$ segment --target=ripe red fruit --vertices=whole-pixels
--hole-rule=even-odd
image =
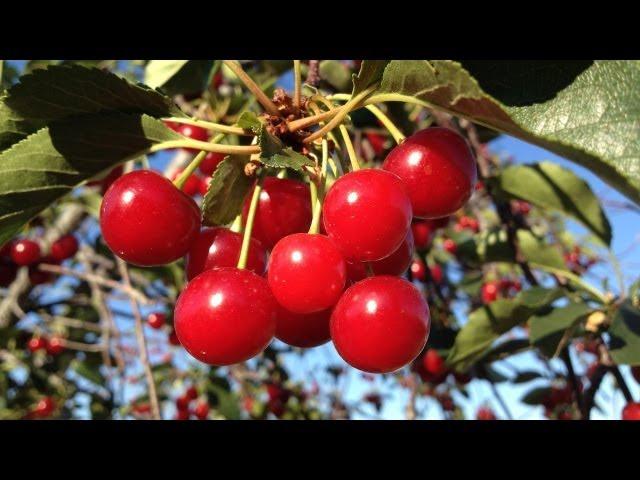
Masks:
[[[430,245],[432,241],[435,234],[435,230],[432,224],[428,221],[414,221],[411,225],[412,234],[413,234],[415,248],[418,250],[422,250],[427,249]]]
[[[636,402],[631,402],[626,405],[622,411],[622,420],[640,420],[640,403]]]
[[[275,337],[289,345],[301,348],[312,348],[324,344],[330,340],[329,320],[331,315],[332,310],[330,309],[308,314],[300,314],[294,313],[285,309],[279,305],[278,310]]]
[[[196,388],[193,386],[191,386],[186,390],[185,395],[186,397],[191,400],[195,400],[198,396],[198,392]]]
[[[208,152],[198,167],[201,173],[205,175],[210,177],[214,172],[219,164],[223,161],[226,155],[223,153],[212,152]]]
[[[279,240],[290,234],[308,232],[312,217],[309,186],[302,182],[290,179],[280,179],[276,177],[266,177],[263,182],[262,190],[260,194],[252,232],[252,236],[259,240],[267,250],[271,250]],[[242,213],[244,223],[246,221],[253,189],[245,200]]]
[[[200,195],[204,197],[207,193],[212,179],[211,177],[200,177],[200,179],[198,189]]]
[[[184,421],[186,421],[190,419],[190,414],[189,410],[177,410],[175,417],[175,420]]]
[[[201,127],[185,124],[181,124],[175,129],[178,133],[193,140],[195,140],[204,142],[208,141],[209,136],[207,130]],[[190,148],[186,150],[197,153],[201,150],[195,149]]]
[[[180,346],[181,344],[175,331],[172,331],[168,336],[168,340],[170,345],[175,346]]]
[[[11,263],[0,263],[0,287],[5,288],[9,286],[16,278],[17,270],[15,264]]]
[[[440,376],[445,375],[448,371],[444,358],[440,356],[437,350],[430,348],[426,350],[426,351],[423,357],[423,366],[425,371],[429,374],[433,376]]]
[[[409,137],[390,152],[383,164],[383,168],[399,176],[405,184],[410,197],[414,216],[421,218],[437,218],[452,214],[466,203],[474,189],[477,179],[476,163],[472,153],[464,138],[452,130],[441,128],[428,128]]]
[[[452,255],[455,255],[457,251],[457,246],[455,242],[451,239],[445,239],[443,243],[443,247],[445,251],[446,251]]]
[[[151,328],[156,329],[161,329],[164,325],[166,321],[166,317],[164,313],[159,312],[155,312],[147,315],[147,323]]]
[[[376,155],[381,155],[385,149],[386,137],[382,135],[375,133],[370,132],[365,134],[365,136],[371,145]]]
[[[150,266],[166,264],[178,259],[186,254],[200,228],[200,211],[193,200],[175,187],[168,179],[150,170],[141,170],[131,172],[119,178],[106,193],[102,203],[100,215],[100,225],[105,242],[114,253],[127,262],[141,266]]]
[[[497,282],[492,281],[483,284],[481,288],[481,299],[484,304],[488,304],[496,300],[498,297],[499,286]]]
[[[14,243],[11,250],[11,258],[14,263],[20,266],[27,266],[36,263],[41,257],[41,252],[39,244],[34,241],[26,239],[21,239]]]
[[[491,409],[486,407],[482,407],[480,408],[479,408],[476,414],[476,419],[478,420],[482,420],[486,421],[491,420],[495,420],[497,419],[495,415]]]
[[[280,305],[291,312],[305,314],[321,311],[331,307],[338,301],[346,283],[346,265],[343,257],[335,244],[329,237],[318,234],[311,234],[300,233],[290,235],[280,240],[273,249],[269,260],[268,273],[268,283],[274,296]]]
[[[323,214],[324,225],[327,233],[336,243],[348,260],[365,261],[377,261],[390,255],[400,246],[407,234],[412,217],[410,200],[400,179],[394,174],[382,170],[364,169],[349,173],[339,178],[329,190],[324,201]]]
[[[434,264],[434,265],[430,267],[430,271],[432,279],[433,279],[434,283],[439,284],[442,282],[443,278],[443,271],[440,265],[438,264]]]
[[[47,345],[47,340],[43,337],[33,337],[28,341],[27,346],[27,348],[33,353],[39,350],[46,349]]]
[[[194,410],[194,413],[196,417],[200,420],[205,420],[207,419],[209,414],[210,408],[208,403],[204,401],[200,401],[202,402],[198,402]]]
[[[191,401],[191,400],[188,396],[184,395],[182,395],[176,399],[176,407],[178,411],[188,411],[189,405]]]
[[[186,259],[186,271],[187,279],[191,280],[203,271],[223,267],[235,267],[239,259],[242,244],[243,236],[226,228],[220,227],[202,229],[192,244]],[[246,268],[261,276],[265,273],[267,260],[267,253],[260,242],[253,237],[250,242]]]
[[[38,402],[36,406],[32,411],[33,415],[36,417],[43,418],[49,417],[54,411],[56,406],[54,400],[50,397],[44,397]]]
[[[409,363],[419,355],[427,341],[430,329],[430,320],[429,307],[420,292],[410,283],[397,277],[387,276],[366,278],[347,289],[333,311],[330,322],[331,336],[338,352],[345,361],[354,367],[367,372],[376,373],[385,373],[394,371]]]
[[[423,261],[419,259],[415,259],[412,263],[410,268],[412,277],[413,279],[418,280],[422,282],[426,280],[426,267]]]
[[[188,196],[194,196],[200,192],[201,178],[195,173],[190,175],[184,183],[181,190]],[[184,169],[180,168],[175,171],[170,177],[170,180],[173,182],[183,173]]]
[[[189,282],[179,297],[175,309],[175,329],[180,342],[191,355],[204,363],[221,366],[242,362],[262,352],[273,338],[276,326],[276,302],[266,281],[261,277],[250,271],[233,268],[223,268],[214,270],[207,270]]]
[[[74,256],[78,250],[78,241],[74,235],[69,234],[61,237],[52,244],[50,254],[52,258],[59,262],[63,261]]]
[[[64,351],[64,339],[58,336],[52,336],[48,341],[46,346],[46,350],[48,354],[54,356],[58,355]]]
[[[413,256],[414,244],[413,235],[410,229],[404,240],[398,248],[390,256],[374,262],[369,262],[374,275],[391,275],[400,276],[404,274],[411,265]],[[347,262],[348,279],[355,282],[367,277],[368,275],[366,264],[361,262]]]

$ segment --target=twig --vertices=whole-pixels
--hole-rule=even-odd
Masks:
[[[581,413],[585,410],[584,401],[581,389],[576,376],[570,356],[568,348],[565,348],[562,352],[560,356],[565,364],[567,370],[569,383],[570,383],[574,393],[579,410]]]
[[[254,95],[258,101],[265,109],[270,114],[276,116],[281,116],[281,113],[278,108],[267,96],[262,90],[249,76],[243,69],[241,65],[236,61],[224,60],[224,64],[235,73],[238,77]]]

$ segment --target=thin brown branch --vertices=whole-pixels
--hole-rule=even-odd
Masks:
[[[224,60],[224,64],[235,73],[238,78],[240,79],[256,98],[269,114],[276,116],[281,116],[281,113],[278,108],[267,96],[263,91],[250,77],[243,69],[239,62],[231,60]]]

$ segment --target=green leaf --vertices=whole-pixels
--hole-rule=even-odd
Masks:
[[[152,88],[159,88],[171,95],[197,93],[203,91],[207,85],[207,81],[214,62],[211,60],[150,60],[145,67],[144,80],[145,84]]]
[[[548,357],[554,356],[566,331],[591,312],[593,309],[584,303],[569,303],[568,305],[560,308],[556,308],[547,313],[532,316],[529,321],[530,331],[530,340],[533,345],[538,348]]]
[[[302,171],[304,166],[314,166],[314,162],[307,157],[295,151],[290,147],[286,148],[280,139],[268,133],[263,124],[258,134],[260,149],[261,147],[260,160],[265,166],[273,168],[289,168],[298,171]]]
[[[91,364],[85,361],[79,361],[75,360],[72,365],[73,370],[79,375],[97,385],[104,385],[105,379],[100,370],[98,365]]]
[[[549,267],[558,270],[567,270],[563,257],[558,247],[549,244],[529,231],[525,230],[518,230],[517,234],[518,244],[524,257],[532,266]]]
[[[535,406],[540,405],[548,399],[551,392],[551,387],[540,387],[532,389],[523,396],[520,401],[525,404]]]
[[[584,166],[635,201],[640,201],[640,61],[596,61],[592,62],[546,61],[512,62],[508,61],[460,62],[445,60],[391,61],[384,70],[381,85],[373,95],[386,94],[388,100],[402,100],[404,96],[459,116],[538,145]]]
[[[246,130],[251,130],[253,133],[258,134],[260,133],[263,126],[259,119],[255,113],[250,111],[244,111],[240,116],[236,124],[237,126]]]
[[[390,62],[389,60],[363,60],[358,74],[353,76],[353,87],[352,96],[356,95],[375,83],[382,80],[385,69]]]
[[[319,72],[322,79],[324,80],[337,90],[341,92],[348,92],[352,86],[352,75],[349,68],[342,62],[335,60],[322,60],[319,65]]]
[[[160,142],[181,139],[179,135],[164,125],[162,121],[141,114],[111,114],[107,115],[89,115],[53,123],[26,138],[0,154],[0,245],[12,237],[28,221],[55,201],[67,194],[76,186],[100,172],[117,164],[145,153],[154,145]]]
[[[542,377],[541,373],[534,371],[520,371],[517,375],[512,381],[517,384],[522,383],[527,383],[531,381]]]
[[[214,173],[208,190],[204,198],[202,206],[202,219],[205,226],[223,225],[229,223],[240,213],[243,201],[252,183],[251,179],[244,174],[244,167],[249,160],[248,156],[229,155],[219,164]]]
[[[539,207],[557,210],[576,219],[588,228],[606,245],[610,245],[611,239],[611,227],[598,199],[587,184],[571,171],[556,164],[548,162],[542,162],[537,164],[527,165],[512,165],[503,170],[497,180],[499,186],[502,191],[517,199],[525,200]]]
[[[209,383],[207,387],[210,392],[213,393],[217,401],[214,405],[216,410],[227,419],[236,420],[241,418],[241,412],[239,406],[239,401],[237,397],[234,393],[219,386],[213,383]]]
[[[608,331],[609,337],[609,350],[615,362],[621,364],[640,365],[640,310],[636,309],[627,299],[619,308],[613,317],[611,325]]]
[[[480,359],[491,346],[496,339],[517,325],[522,323],[539,310],[564,295],[562,289],[547,289],[540,287],[535,287],[528,290],[521,292],[513,299],[499,299],[472,312],[467,323],[462,327],[448,356],[447,363],[458,370],[463,371],[470,367],[476,360]]]

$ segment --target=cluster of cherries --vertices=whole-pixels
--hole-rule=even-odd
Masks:
[[[49,254],[43,256],[39,242],[25,238],[11,240],[0,248],[0,287],[6,287],[14,281],[18,268],[24,266],[29,268],[29,277],[32,284],[36,285],[49,282],[52,278],[49,273],[38,269],[39,263],[58,264],[75,255],[78,249],[78,242],[74,235],[69,234],[61,237],[52,243]]]
[[[199,395],[197,390],[193,385],[184,392],[184,394],[177,398],[175,403],[176,409],[176,413],[175,420],[188,420],[193,417],[197,418],[199,420],[205,420],[208,418],[210,407],[207,401],[203,399],[196,401]]]
[[[244,236],[225,227],[201,228],[197,203],[167,179],[150,170],[133,171],[117,179],[104,195],[100,218],[103,237],[110,249],[124,260],[141,267],[165,264],[186,256],[187,285],[179,297],[174,312],[175,331],[180,342],[190,354],[204,363],[221,366],[242,362],[262,352],[275,337],[292,346],[309,348],[331,341],[346,362],[361,370],[378,373],[395,371],[411,362],[423,351],[430,329],[429,307],[417,287],[401,277],[412,264],[414,244],[412,218],[429,221],[450,216],[467,202],[476,184],[476,163],[464,138],[449,129],[429,128],[408,138],[389,153],[381,169],[359,169],[336,179],[323,200],[322,234],[307,233],[312,219],[309,185],[296,180],[268,177],[263,180],[255,214],[246,268],[236,269]],[[246,224],[253,192],[249,192],[242,213]]]
[[[27,344],[27,348],[31,353],[35,353],[39,351],[43,351],[52,356],[56,356],[63,352],[65,348],[64,339],[61,337],[53,335],[49,338],[42,336],[35,336],[30,339]]]

